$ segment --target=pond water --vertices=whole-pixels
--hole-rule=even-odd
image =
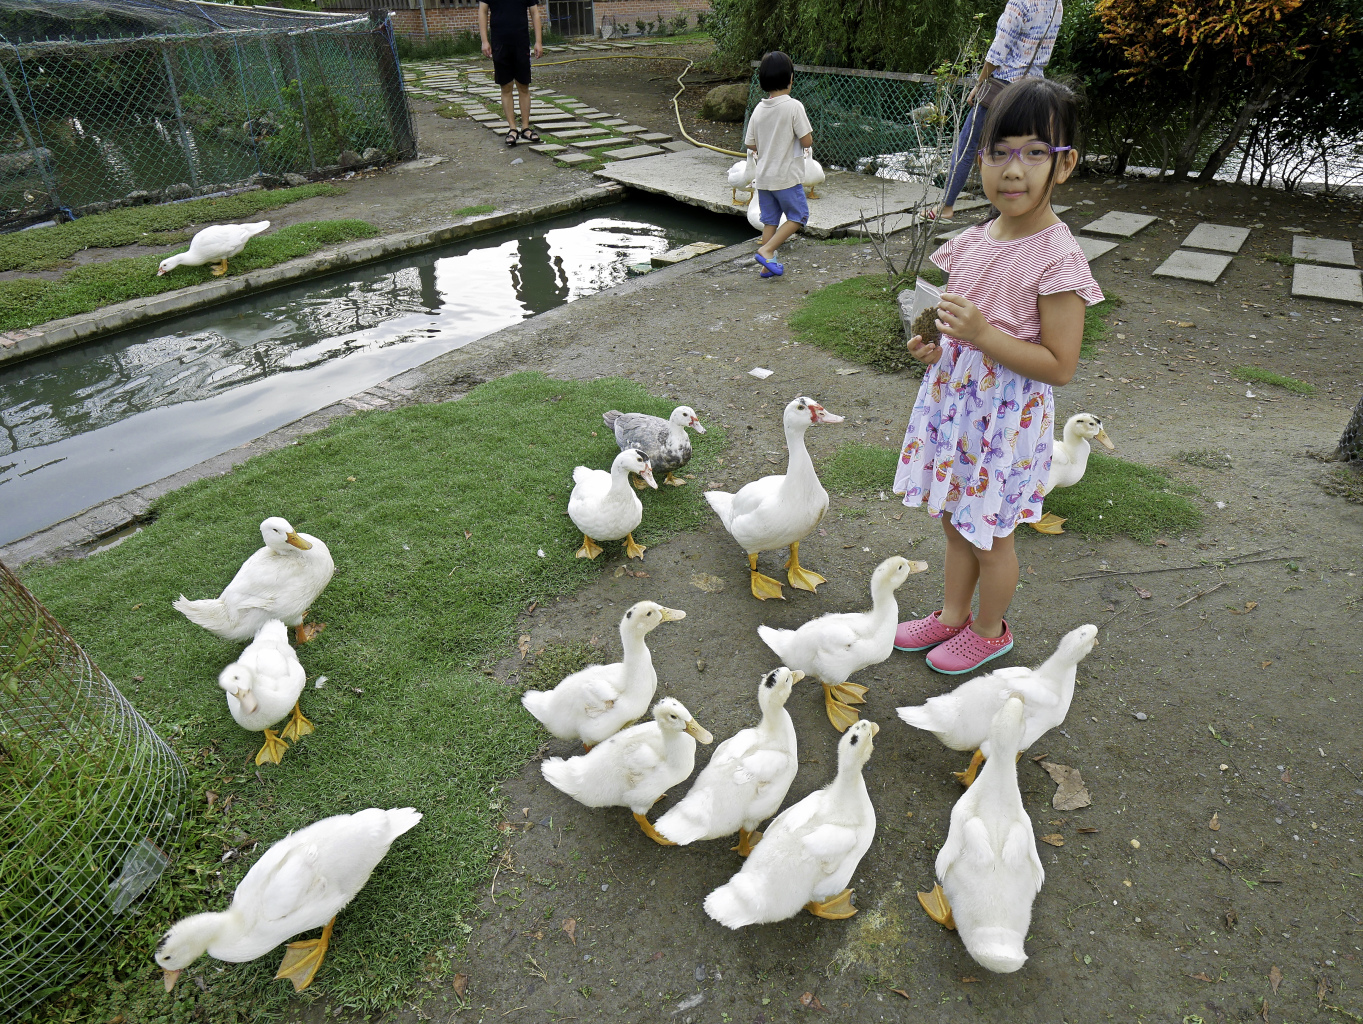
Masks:
[[[235,447],[421,363],[529,317],[624,281],[630,265],[692,240],[732,244],[753,235],[745,221],[663,201],[631,200],[422,252],[246,298],[0,370],[0,543],[7,543],[108,499]]]

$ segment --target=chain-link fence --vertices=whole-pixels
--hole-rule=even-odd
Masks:
[[[9,1019],[72,979],[109,934],[116,919],[160,877],[179,831],[187,775],[177,757],[11,571],[0,563],[0,1017]]]
[[[0,0],[0,222],[23,222],[55,211],[96,212],[109,202],[184,198],[242,184],[258,175],[276,177],[416,155],[415,132],[406,104],[388,13],[354,17],[164,0]]]

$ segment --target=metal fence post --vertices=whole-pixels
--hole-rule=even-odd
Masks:
[[[378,67],[379,79],[396,155],[403,160],[417,157],[417,135],[408,106],[394,41],[390,14],[386,11],[371,10],[368,15],[371,27],[370,34]]]
[[[308,115],[306,94],[303,83],[303,78],[296,44],[292,33],[288,35],[289,46],[295,67],[296,79],[298,86],[303,122],[307,144],[311,169],[316,173],[317,169],[316,155]]]
[[[10,80],[1,63],[0,66],[0,79],[28,146],[54,204],[60,206],[61,202],[57,192],[55,180],[42,152],[35,142],[12,87]]]
[[[175,82],[174,71],[166,48],[163,44],[161,51],[179,130],[187,161],[191,185],[197,187],[199,183],[195,157],[184,122],[181,106]]]
[[[426,13],[425,0],[419,0],[419,6],[423,28],[423,34],[425,39],[429,40],[430,36]]]

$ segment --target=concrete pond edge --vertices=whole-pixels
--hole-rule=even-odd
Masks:
[[[213,306],[240,296],[265,291],[428,248],[432,248],[557,216],[622,201],[628,193],[624,186],[610,183],[563,199],[518,210],[475,216],[427,230],[390,234],[351,243],[234,277],[200,284],[153,297],[128,300],[91,312],[0,335],[0,368],[135,327]]]
[[[457,400],[471,387],[483,382],[473,370],[475,363],[491,359],[514,342],[553,330],[581,309],[584,304],[667,285],[728,262],[751,259],[754,241],[745,241],[630,279],[617,285],[538,314],[435,357],[351,396],[300,417],[248,442],[179,471],[89,507],[76,514],[0,547],[0,561],[14,571],[31,562],[49,562],[72,557],[85,557],[110,547],[145,524],[155,499],[203,478],[223,475],[254,456],[297,443],[298,439],[321,430],[340,417],[377,408],[390,409],[423,402]],[[425,398],[416,390],[454,377],[471,376],[468,386]],[[526,218],[500,222],[503,227],[534,220],[526,210],[500,216]]]

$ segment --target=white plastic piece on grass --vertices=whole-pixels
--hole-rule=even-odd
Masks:
[[[773,375],[774,371],[761,367],[756,367],[747,372],[750,375],[763,380]]]

